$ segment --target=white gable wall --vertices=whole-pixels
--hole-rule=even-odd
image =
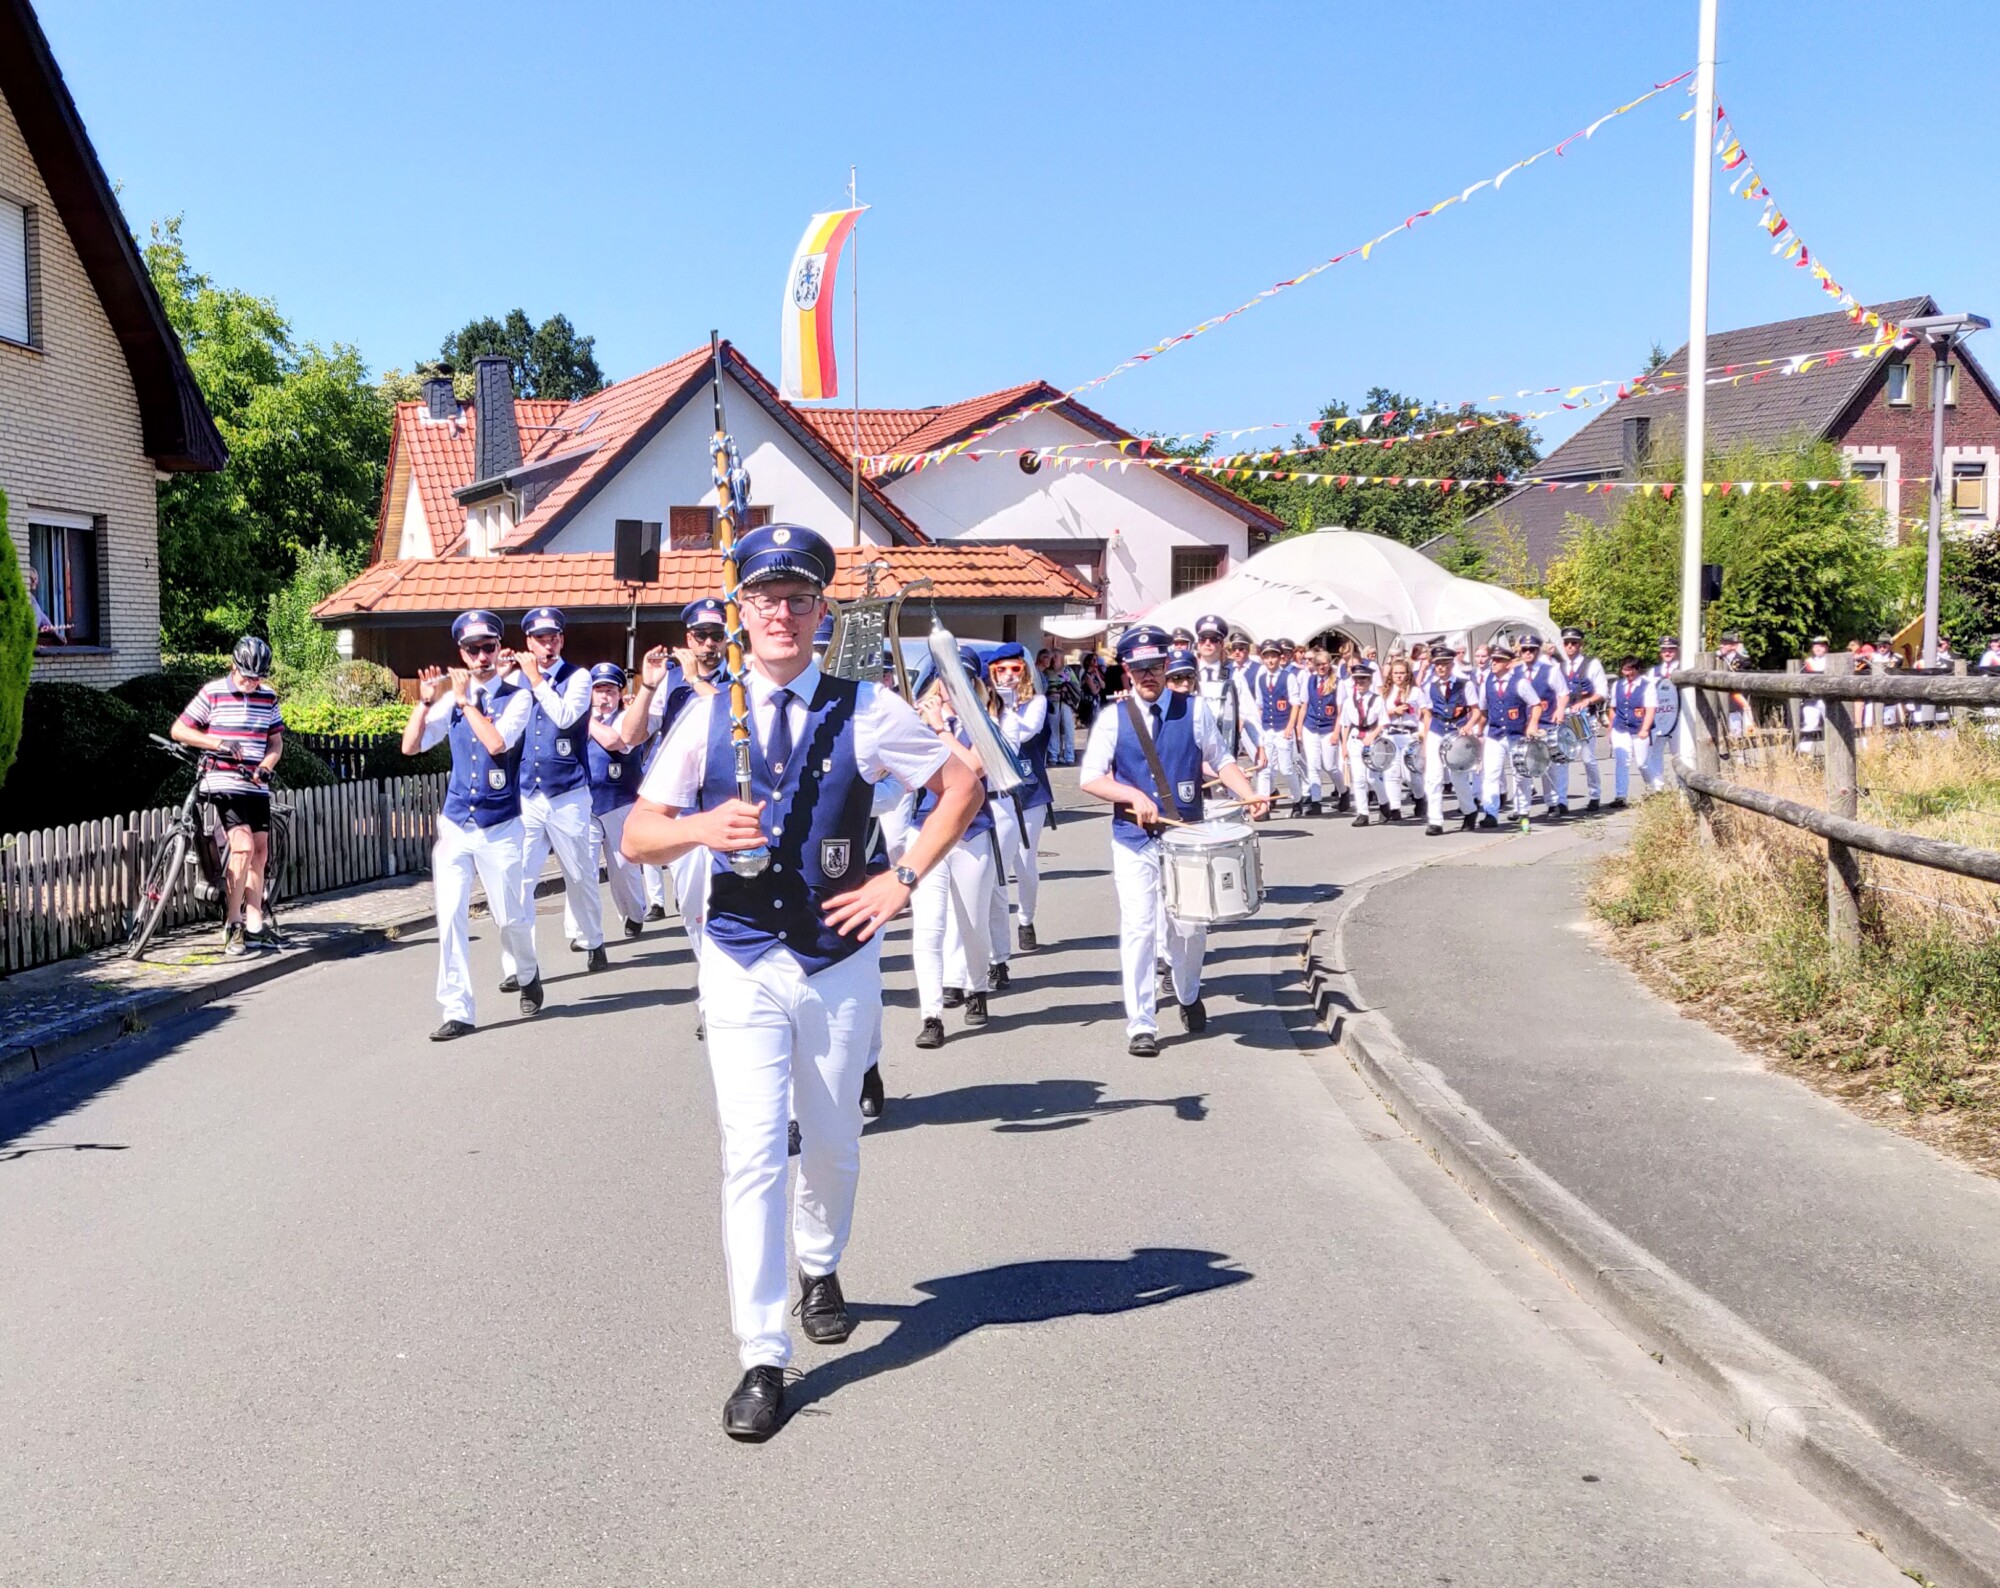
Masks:
[[[1068,539],[1104,542],[1108,617],[1136,616],[1171,597],[1172,551],[1178,547],[1214,547],[1225,552],[1222,574],[1232,571],[1248,556],[1248,527],[1242,519],[1149,467],[1082,469],[1044,463],[1037,474],[1025,474],[1011,455],[975,460],[962,456],[889,484],[886,494],[927,533],[939,541],[970,539],[1039,543]],[[1058,414],[1042,413],[1008,427],[995,438],[995,445],[1045,447],[1099,439]],[[1108,445],[1087,455],[1117,456]]]
[[[714,504],[708,445],[713,432],[711,406],[705,386],[623,467],[614,472],[573,519],[544,548],[556,553],[613,551],[615,519],[636,518],[667,523],[669,508]],[[837,546],[855,545],[849,493],[732,378],[726,417],[751,480],[750,503],[771,508],[774,519],[808,526]],[[866,544],[889,545],[888,533],[863,505],[862,532]]]

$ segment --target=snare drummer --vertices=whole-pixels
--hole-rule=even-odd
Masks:
[[[1524,832],[1529,828],[1530,780],[1515,772],[1514,747],[1525,737],[1539,737],[1543,706],[1542,699],[1515,664],[1515,649],[1502,638],[1489,645],[1489,668],[1483,689],[1476,698],[1476,730],[1483,733],[1482,785],[1483,807],[1479,827],[1496,829],[1503,790],[1511,790],[1510,819],[1517,821]]]
[[[1381,697],[1375,692],[1373,664],[1359,657],[1348,664],[1348,678],[1341,697],[1339,720],[1355,814],[1352,825],[1359,828],[1369,825],[1369,799],[1372,792],[1377,807],[1387,811],[1382,777],[1368,765],[1367,748],[1382,728]]]
[[[1269,802],[1257,794],[1225,742],[1207,701],[1197,692],[1181,694],[1166,690],[1169,636],[1156,625],[1141,624],[1128,629],[1118,640],[1117,653],[1131,691],[1131,704],[1108,705],[1093,724],[1080,767],[1080,790],[1112,805],[1113,873],[1120,906],[1120,947],[1129,1054],[1152,1057],[1158,1053],[1156,962],[1164,948],[1184,1030],[1202,1032],[1207,1016],[1199,995],[1206,928],[1168,919],[1161,943],[1161,862],[1159,838],[1162,798],[1170,799],[1173,821],[1195,823],[1202,819],[1205,768],[1243,802],[1247,816],[1259,817]],[[1146,726],[1169,787],[1163,789],[1127,716],[1135,711]]]
[[[1565,708],[1565,693],[1560,670],[1554,663],[1542,657],[1542,639],[1531,631],[1519,641],[1520,671],[1543,704],[1542,727],[1553,750],[1555,726],[1560,722]],[[1552,758],[1538,780],[1546,813],[1551,818],[1565,814],[1567,768]],[[1535,796],[1531,781],[1530,800]]]
[[[1598,809],[1601,803],[1601,776],[1594,739],[1594,715],[1607,699],[1608,683],[1601,663],[1585,651],[1583,631],[1572,627],[1562,629],[1560,665],[1565,693],[1564,721],[1571,729],[1585,773],[1589,809]],[[1559,809],[1566,813],[1570,786],[1570,772],[1567,762],[1556,767]]]
[[[1477,802],[1468,772],[1447,763],[1443,752],[1448,739],[1462,731],[1474,712],[1468,680],[1454,676],[1454,655],[1441,647],[1432,656],[1431,676],[1419,698],[1424,732],[1424,771],[1427,820],[1426,835],[1435,836],[1442,834],[1443,790],[1448,775],[1461,815],[1461,830],[1472,831],[1478,818]]]

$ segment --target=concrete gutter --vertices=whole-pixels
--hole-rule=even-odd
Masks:
[[[1346,892],[1330,916],[1323,912],[1306,950],[1308,988],[1316,1012],[1343,1053],[1393,1115],[1464,1189],[1597,1308],[1718,1401],[1744,1436],[1783,1463],[1802,1483],[1879,1540],[1892,1559],[1921,1581],[1960,1588],[2000,1588],[2000,1521],[1883,1441],[1839,1396],[1832,1384],[1654,1258],[1509,1145],[1432,1067],[1409,1054],[1345,969],[1345,922],[1373,888],[1392,883],[1419,868],[1409,867]]]

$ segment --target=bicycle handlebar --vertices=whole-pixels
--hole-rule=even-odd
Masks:
[[[154,733],[149,733],[149,737],[155,745],[180,760],[196,762],[198,770],[207,770],[207,763],[213,763],[219,769],[236,771],[260,783],[269,783],[269,774],[256,763],[225,751],[200,750]]]

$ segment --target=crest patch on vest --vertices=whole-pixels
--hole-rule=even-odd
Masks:
[[[820,870],[830,880],[839,879],[847,873],[851,860],[851,843],[847,838],[822,840],[820,848]]]
[[[1183,781],[1176,784],[1176,798],[1183,805],[1193,804],[1197,788],[1193,781]]]
[[[507,785],[507,778],[505,770],[498,767],[488,769],[487,780],[490,788],[496,791],[503,791]]]
[[[607,775],[612,780],[621,779],[624,768],[622,763],[614,761],[607,766]]]
[[[566,738],[558,738],[555,742],[556,753],[561,756],[567,757],[572,754],[572,742]]]

